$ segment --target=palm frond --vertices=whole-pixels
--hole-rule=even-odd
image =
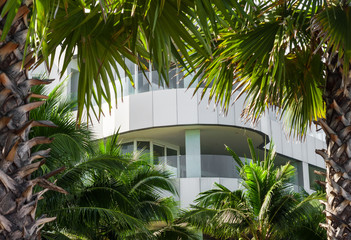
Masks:
[[[269,239],[290,239],[290,229],[312,220],[303,217],[320,210],[320,203],[315,200],[322,199],[324,195],[316,194],[310,196],[292,192],[291,178],[294,176],[295,170],[289,163],[278,167],[274,166],[275,154],[274,145],[270,143],[270,148],[265,151],[264,158],[260,162],[251,141],[247,141],[251,148],[252,157],[253,161],[246,161],[243,163],[239,160],[242,166],[239,167],[243,190],[231,191],[227,188],[217,183],[216,188],[203,192],[195,201],[196,205],[189,211],[185,212],[182,216],[183,221],[188,223],[193,226],[200,229],[205,233],[216,238],[223,239],[231,238],[256,239],[264,239],[268,236]],[[317,230],[310,232],[319,233],[318,226],[311,224]],[[236,158],[236,154],[231,153]]]
[[[196,90],[203,89],[202,98],[205,92],[209,91],[209,101],[213,100],[227,110],[230,104],[241,96],[246,96],[247,106],[243,114],[247,119],[256,123],[267,109],[272,109],[285,120],[287,126],[291,129],[290,133],[296,136],[304,136],[308,128],[313,121],[324,116],[324,107],[322,97],[322,89],[324,85],[324,66],[321,56],[315,53],[318,49],[316,38],[310,31],[310,22],[312,18],[318,19],[317,11],[325,2],[317,0],[303,1],[254,1],[254,7],[243,9],[246,14],[253,17],[256,21],[248,21],[243,29],[240,24],[232,28],[222,27],[211,58],[207,59],[197,53],[192,54],[197,68],[194,76],[193,83],[200,77]]]

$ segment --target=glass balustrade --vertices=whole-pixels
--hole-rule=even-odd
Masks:
[[[129,71],[133,80],[133,84],[132,84],[128,75],[123,69],[122,67],[118,66],[118,74],[115,70],[114,74],[115,78],[114,80],[117,87],[118,97],[131,95],[139,93],[169,89],[181,89],[189,87],[189,85],[193,78],[193,76],[191,75],[185,77],[182,68],[175,66],[171,67],[168,74],[168,86],[163,76],[160,75],[155,68],[152,67],[149,63],[145,62],[144,65],[150,67],[147,69],[142,69],[136,65],[132,62],[126,59],[125,61],[126,67]],[[79,74],[79,70],[73,67],[71,69],[70,85],[71,85],[69,94],[74,98],[77,91]],[[196,80],[189,88],[194,88],[198,85]]]
[[[237,173],[236,166],[237,166],[231,156],[221,155],[201,155],[201,177],[211,177],[234,178],[239,178],[239,174]],[[154,163],[162,168],[171,172],[174,177],[183,178],[187,178],[186,169],[186,156],[182,155],[177,156],[166,156],[158,157],[156,162],[154,158]]]

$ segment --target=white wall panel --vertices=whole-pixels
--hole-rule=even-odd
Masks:
[[[197,99],[197,95],[193,96],[193,89],[190,89],[186,91],[185,89],[177,89],[177,109],[178,123],[179,125],[190,124],[197,124],[198,122],[198,112]]]
[[[99,123],[98,120],[94,117],[92,117],[92,123],[88,123],[93,127],[92,129],[93,133],[93,137],[97,139],[99,139],[105,137],[104,134],[103,127],[103,123],[104,119],[102,118]]]
[[[318,167],[325,168],[325,163],[323,158],[315,153],[316,160],[316,164]],[[316,149],[326,149],[326,144],[325,142],[318,139],[315,139],[316,147]]]
[[[102,125],[103,131],[103,135],[105,136],[109,136],[111,135],[118,129],[116,119],[115,120],[116,115],[114,109],[111,110],[111,114],[109,111],[108,107],[106,107],[105,109],[104,107],[104,112],[105,116],[104,116],[102,121],[103,127]]]
[[[315,140],[314,138],[308,135],[306,138],[306,143],[305,143],[307,146],[307,162],[311,164],[316,165],[316,159],[315,148],[316,150]]]
[[[276,150],[278,153],[282,153],[283,152],[282,143],[282,131],[281,124],[275,121],[271,121],[271,141],[273,141],[275,145],[276,149]]]
[[[154,91],[153,94],[153,112],[154,126],[158,126],[175,125],[177,124],[177,96],[176,91],[172,89],[173,90]]]
[[[233,125],[235,124],[234,120],[235,110],[234,105],[231,105],[228,110],[227,114],[224,113],[220,107],[218,107],[218,122],[219,124],[228,125]]]
[[[283,129],[281,131],[282,138],[282,142],[283,154],[287,156],[291,156],[292,158],[293,154],[292,143],[293,140],[287,136],[286,135]]]
[[[121,134],[123,132],[129,131],[130,127],[130,105],[129,96],[123,98],[123,102],[120,100],[118,101],[117,108],[118,109],[114,108],[115,114],[115,124],[117,130],[120,126],[120,130]]]
[[[233,191],[239,189],[240,185],[239,179],[231,178],[220,178],[220,184],[224,185],[226,187],[230,190]]]
[[[153,125],[152,93],[153,92],[149,92],[145,93],[138,94],[132,95],[131,94],[129,98],[130,104],[130,110],[129,114],[130,122],[130,130],[134,130],[139,129],[152,127]]]
[[[299,160],[303,160],[303,156],[302,145],[304,144],[295,140],[292,140],[290,144],[292,145],[292,157]]]
[[[193,204],[193,201],[197,198],[199,193],[200,193],[200,178],[180,178],[180,189],[179,193],[180,197],[180,207],[184,209],[189,208],[190,204]]]
[[[261,118],[259,122],[260,128],[262,132],[268,135],[270,135],[271,131],[270,127],[270,123],[271,119],[270,121],[268,114],[264,114]]]
[[[215,187],[215,183],[219,183],[220,181],[220,179],[218,178],[201,178],[201,184],[200,188],[201,192],[207,191],[214,188]]]
[[[301,160],[308,163],[308,150],[307,152],[308,147],[306,142],[306,138],[301,144],[301,152],[302,156]]]
[[[241,96],[236,102],[234,105],[234,113],[235,111],[234,120],[236,126],[242,126],[246,127],[242,118],[241,117],[242,112],[244,105],[244,96]]]
[[[198,94],[198,101],[199,103],[198,108],[199,120],[199,124],[218,124],[218,119],[217,108],[213,102],[209,103],[208,102],[208,98],[209,94],[206,94],[201,102],[201,94]]]

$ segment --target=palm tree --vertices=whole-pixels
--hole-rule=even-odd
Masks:
[[[270,107],[274,109],[285,118],[292,134],[304,136],[308,127],[314,122],[326,133],[327,150],[315,150],[324,159],[327,167],[326,186],[327,199],[325,205],[328,239],[351,239],[351,208],[348,204],[351,200],[351,191],[349,186],[351,149],[350,134],[350,63],[351,50],[350,39],[350,1],[292,0],[294,1],[232,1],[241,6],[241,11],[227,10],[232,13],[232,21],[226,22],[230,27],[222,28],[216,42],[216,50],[210,59],[194,54],[198,76],[202,78],[201,85],[205,86],[204,90],[210,89],[210,96],[218,103],[228,106],[233,93],[238,93],[237,98],[247,92],[247,107],[244,113],[246,117],[257,121],[264,111]]]
[[[163,197],[167,193],[176,194],[175,188],[167,172],[157,169],[144,160],[131,160],[122,156],[117,145],[118,133],[105,141],[100,141],[97,152],[87,155],[85,159],[71,159],[74,165],[56,178],[57,183],[69,191],[70,195],[66,196],[54,192],[50,194],[39,208],[38,212],[57,216],[57,221],[49,225],[42,234],[46,238],[70,236],[79,236],[88,239],[150,239],[154,240],[171,239],[196,240],[197,236],[185,227],[173,222],[177,208],[173,197]]]
[[[66,87],[67,81],[64,81],[54,87],[49,93],[47,88],[42,86],[35,86],[30,90],[35,94],[48,96],[44,104],[30,112],[30,118],[35,121],[40,121],[42,118],[53,123],[58,127],[52,128],[33,128],[29,134],[30,138],[41,136],[45,136],[54,139],[52,143],[34,146],[32,152],[45,151],[50,148],[50,155],[46,160],[46,164],[36,171],[33,176],[38,176],[46,174],[54,170],[59,169],[60,172],[64,171],[64,168],[71,168],[75,162],[71,159],[81,159],[87,154],[92,153],[94,145],[92,141],[93,134],[86,124],[81,124],[79,128],[77,128],[75,118],[73,114],[74,109],[77,107],[77,102],[72,99],[64,99],[63,96]]]
[[[6,239],[35,239],[39,237],[39,230],[42,225],[55,219],[43,216],[34,218],[37,204],[43,193],[48,189],[65,193],[67,192],[41,176],[31,179],[29,175],[43,164],[48,151],[40,151],[31,153],[30,149],[38,144],[51,143],[52,139],[44,137],[29,138],[28,134],[31,127],[38,126],[55,126],[47,121],[30,121],[28,113],[43,104],[44,101],[30,102],[29,98],[46,99],[43,95],[32,94],[30,90],[33,85],[50,84],[50,80],[29,79],[27,71],[37,59],[47,65],[51,69],[57,47],[61,46],[61,53],[58,49],[63,65],[62,70],[65,70],[73,55],[77,54],[80,72],[78,100],[79,120],[82,116],[83,104],[89,111],[93,98],[98,104],[100,113],[102,101],[106,99],[111,107],[112,93],[117,91],[112,78],[113,70],[117,70],[117,62],[124,69],[131,80],[131,75],[123,61],[124,58],[128,58],[145,70],[146,68],[139,59],[152,59],[156,68],[167,80],[168,64],[171,55],[183,64],[182,55],[190,63],[188,50],[191,46],[207,56],[210,52],[206,38],[199,33],[199,25],[203,29],[207,28],[207,16],[215,16],[207,13],[212,11],[211,6],[198,4],[202,1],[127,0],[123,1],[112,0],[92,0],[78,1],[60,0],[56,1],[46,0],[0,0],[1,24],[0,95],[1,99],[0,120],[0,163],[0,237]],[[199,22],[195,18],[195,10],[205,12]],[[33,194],[32,189],[37,185],[43,187],[43,191]],[[54,169],[50,176],[59,171]],[[215,17],[210,20],[216,22]],[[112,88],[108,85],[112,82]]]
[[[97,142],[92,140],[90,131],[84,123],[77,129],[73,111],[76,106],[76,101],[62,98],[66,82],[64,81],[53,89],[49,94],[45,104],[30,112],[32,120],[43,119],[49,120],[57,125],[57,128],[36,128],[31,131],[30,136],[34,137],[44,135],[54,138],[52,144],[35,146],[34,151],[45,151],[49,146],[51,149],[50,156],[46,159],[48,163],[42,166],[33,176],[44,175],[58,168],[61,174],[50,177],[69,192],[68,196],[54,192],[48,193],[38,206],[37,215],[45,214],[57,216],[57,221],[44,227],[40,235],[46,239],[58,238],[68,239],[73,237],[91,239],[164,239],[197,239],[196,235],[181,225],[174,223],[173,219],[177,211],[176,202],[171,198],[166,198],[161,195],[167,192],[176,193],[175,189],[167,172],[156,169],[143,160],[137,160],[138,155],[134,156],[129,154],[123,157],[118,144],[118,133],[105,140]],[[41,86],[32,88],[32,93],[44,95],[47,90]],[[63,174],[61,166],[65,166],[66,170]]]
[[[251,160],[243,162],[232,150],[228,149],[232,154],[238,166],[238,170],[242,179],[242,183],[243,189],[232,191],[220,184],[216,184],[216,188],[199,194],[201,196],[196,200],[196,204],[191,211],[185,213],[183,220],[201,229],[204,233],[219,239],[246,239],[250,240],[289,239],[310,239],[305,237],[300,238],[291,234],[298,229],[302,229],[306,233],[308,219],[311,214],[317,215],[321,215],[319,199],[324,199],[323,194],[315,194],[305,197],[301,194],[292,191],[292,184],[290,183],[295,171],[294,167],[288,163],[281,166],[274,166],[275,154],[272,143],[261,162],[256,155],[252,144],[249,140],[249,145],[252,153]],[[323,231],[321,234],[317,223],[317,229],[309,229],[310,236],[323,240]]]

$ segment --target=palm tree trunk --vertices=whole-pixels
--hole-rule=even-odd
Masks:
[[[327,68],[327,80],[325,92],[326,112],[326,120],[319,120],[318,122],[326,134],[327,150],[316,150],[316,152],[324,158],[327,170],[326,177],[326,188],[327,198],[325,211],[327,224],[322,224],[327,230],[328,239],[351,239],[351,148],[351,81],[343,79],[342,69],[342,65],[337,64],[337,56],[335,56]]]
[[[30,86],[49,83],[49,81],[42,81],[34,79],[28,79],[27,74],[27,70],[34,61],[32,54],[28,54],[24,57],[24,49],[28,28],[27,15],[30,11],[29,7],[24,4],[20,7],[5,41],[0,42],[0,146],[1,150],[0,155],[0,239],[36,239],[40,238],[39,230],[45,223],[51,221],[56,218],[46,218],[44,215],[37,220],[35,214],[37,204],[44,192],[48,189],[56,190],[65,193],[64,190],[56,186],[43,177],[40,177],[32,180],[29,175],[36,170],[44,163],[44,159],[47,155],[49,151],[42,151],[31,154],[30,148],[38,144],[50,143],[53,140],[44,137],[40,137],[29,139],[28,134],[31,127],[38,126],[53,126],[49,122],[43,121],[30,121],[28,118],[30,110],[42,105],[44,101],[29,102],[31,97],[40,98],[45,98],[45,96],[30,95]],[[35,185],[41,186],[45,189],[33,194],[32,191]],[[5,19],[1,19],[0,30],[3,28]],[[7,1],[0,1],[0,7],[1,9]],[[22,69],[22,62],[25,64]]]

